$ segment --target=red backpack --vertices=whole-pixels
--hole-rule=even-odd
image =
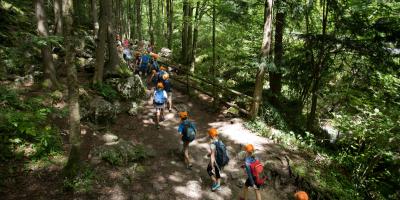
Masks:
[[[254,178],[255,183],[258,185],[262,185],[264,184],[266,179],[262,174],[263,170],[263,166],[260,162],[259,160],[256,160],[250,164],[250,166],[251,172]]]

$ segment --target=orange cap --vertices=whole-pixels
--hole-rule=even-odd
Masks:
[[[184,111],[182,112],[180,112],[179,115],[180,118],[183,119],[188,117],[188,112]]]
[[[306,192],[302,191],[299,191],[295,193],[294,196],[296,200],[308,200],[309,198]]]
[[[218,133],[217,129],[213,128],[211,128],[210,130],[209,128],[208,135],[211,137],[215,137],[219,134]]]
[[[164,86],[162,82],[158,82],[160,83],[157,83],[157,88],[162,89],[164,88]]]
[[[244,150],[247,152],[251,153],[254,152],[254,146],[252,144],[248,144],[244,146]]]

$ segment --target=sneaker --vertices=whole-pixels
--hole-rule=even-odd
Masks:
[[[220,190],[220,185],[218,184],[213,184],[211,190],[213,191]]]

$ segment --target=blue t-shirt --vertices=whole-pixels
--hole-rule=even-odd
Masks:
[[[171,89],[171,83],[169,79],[167,80],[163,80],[164,88],[165,91],[168,92],[172,92]]]
[[[142,63],[148,64],[146,63],[148,63],[150,59],[150,55],[146,54],[141,57],[142,61]]]
[[[185,124],[187,123],[191,123],[192,127],[196,130],[197,130],[195,125],[193,125],[195,124],[191,122],[187,119],[185,120],[179,124],[178,131],[179,134],[183,134],[182,133],[184,129]]]
[[[256,160],[256,158],[252,156],[247,156],[245,159],[245,169],[249,180],[251,185],[254,185],[255,184],[252,173],[251,174],[251,169],[250,167],[251,163],[255,162]]]

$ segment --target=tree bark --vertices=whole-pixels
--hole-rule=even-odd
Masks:
[[[97,10],[97,0],[91,0],[92,19],[93,23],[93,27],[94,33],[93,31],[94,37],[95,38],[97,38],[98,37],[99,25]]]
[[[271,44],[272,36],[271,38],[272,28],[272,20],[273,4],[273,0],[265,0],[268,1],[268,9],[266,9],[267,15],[266,13],[266,18],[264,26],[263,38],[261,50],[261,63],[259,66],[258,71],[256,76],[256,80],[253,98],[253,105],[252,105],[250,114],[252,119],[256,118],[258,114],[262,99],[262,93],[263,89],[265,72],[265,68],[267,64],[267,62],[270,62],[270,56]]]
[[[62,4],[61,0],[54,0],[54,17],[55,29],[54,31],[55,35],[62,35]]]
[[[70,152],[67,163],[64,169],[68,178],[70,178],[75,176],[81,165],[80,153],[81,151],[80,124],[79,101],[79,89],[77,77],[77,71],[73,63],[75,55],[73,45],[73,35],[72,31],[73,19],[72,13],[73,13],[73,0],[63,0],[63,15],[64,33],[63,31],[65,50],[66,50],[65,63],[66,68],[67,66],[68,88],[68,95],[69,117],[69,127],[70,141],[71,147]]]
[[[173,0],[167,0],[167,14],[168,22],[167,27],[168,25],[168,48],[171,49],[172,49],[172,44],[173,28],[173,9],[174,5],[173,4]]]
[[[183,0],[183,16],[182,20],[183,22],[182,27],[181,46],[181,62],[184,64],[188,64],[186,63],[187,59],[187,54],[188,48],[187,50],[188,44],[188,21],[189,9],[189,4],[188,0]]]
[[[275,41],[274,54],[275,54],[274,58],[276,69],[274,70],[270,70],[269,73],[270,81],[270,85],[271,91],[274,97],[274,99],[281,94],[282,82],[282,74],[280,69],[281,69],[283,53],[283,46],[282,42],[283,38],[285,18],[285,14],[282,12],[277,12],[276,15],[276,20]]]
[[[141,25],[142,27],[141,11],[141,0],[135,0],[136,14],[136,30],[137,36],[140,42],[143,38],[142,37],[142,32]]]
[[[107,34],[108,20],[109,17],[105,11],[106,8],[111,6],[112,4],[111,0],[100,0],[100,27],[98,35],[97,45],[96,49],[95,72],[93,82],[94,84],[98,83],[102,83],[104,74],[105,51],[106,38]]]
[[[216,9],[215,0],[213,0],[212,11],[212,70],[213,84],[214,82],[213,89],[213,94],[214,98],[213,100],[213,104],[216,109],[217,106],[217,90],[216,85],[215,85],[217,81],[216,76],[216,54],[215,50],[216,44]]]
[[[113,73],[115,72],[116,67],[119,63],[119,60],[116,45],[115,40],[116,36],[113,24],[114,20],[114,16],[112,11],[112,6],[109,6],[105,8],[106,15],[108,16],[108,20],[107,25],[108,23],[107,34],[108,45],[109,57],[108,64],[107,69],[108,67],[108,72]]]
[[[149,12],[149,27],[150,43],[153,44],[154,44],[154,37],[153,22],[153,11],[152,0],[148,0]]]
[[[56,72],[53,61],[52,53],[49,44],[45,44],[41,47],[41,51],[43,59],[43,63],[45,75],[45,79],[44,83],[45,87],[53,88],[56,89],[60,87],[56,76]],[[43,39],[47,39],[48,35],[48,29],[47,20],[44,7],[44,0],[36,0],[35,3],[35,7],[37,22],[37,28],[39,36],[43,38]]]
[[[195,69],[195,59],[197,52],[197,45],[199,28],[202,17],[204,13],[204,10],[203,10],[205,6],[207,1],[203,1],[202,5],[201,3],[200,5],[200,1],[198,1],[196,6],[195,17],[193,32],[193,36],[191,60],[191,70],[190,68],[191,73],[194,73]]]

